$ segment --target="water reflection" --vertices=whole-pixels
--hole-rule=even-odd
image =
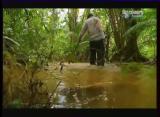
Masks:
[[[132,73],[124,76],[119,69],[114,66],[114,70],[111,70],[113,67],[101,68],[94,67],[90,67],[87,69],[81,69],[73,68],[64,73],[63,81],[57,90],[57,96],[56,98],[58,99],[55,104],[53,104],[52,108],[155,108],[156,106],[156,85],[155,78],[148,78],[139,77],[139,75]]]

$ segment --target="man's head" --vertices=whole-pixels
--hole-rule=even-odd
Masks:
[[[94,16],[94,15],[90,13],[89,15],[88,13],[87,19],[93,16]]]

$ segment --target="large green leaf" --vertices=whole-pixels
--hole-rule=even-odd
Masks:
[[[144,29],[149,28],[156,26],[156,21],[157,23],[156,19],[151,19],[146,21],[140,22],[137,23],[137,24],[130,28],[125,32],[124,36],[128,36],[129,35],[133,32],[136,32],[140,34]]]

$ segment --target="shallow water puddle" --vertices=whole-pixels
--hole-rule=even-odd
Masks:
[[[156,77],[151,76],[147,76],[147,77],[140,72],[137,73],[133,72],[124,75],[124,74],[121,69],[121,68],[113,64],[109,64],[104,67],[91,66],[85,63],[86,64],[72,64],[67,66],[63,72],[61,78],[62,81],[58,87],[56,91],[56,94],[54,99],[54,103],[51,108],[155,108],[156,106]],[[153,70],[155,69],[150,69]]]

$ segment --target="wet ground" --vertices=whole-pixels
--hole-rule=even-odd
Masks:
[[[125,67],[128,65],[105,64],[105,67],[99,67],[94,65],[92,66],[87,63],[74,63],[72,64],[66,64],[61,72],[59,67],[54,67],[56,65],[50,64],[48,68],[48,72],[53,76],[46,81],[50,92],[55,92],[53,96],[52,95],[50,101],[51,103],[51,108],[156,108],[156,70],[155,66],[142,65],[134,67]],[[56,81],[56,86],[55,84]]]

